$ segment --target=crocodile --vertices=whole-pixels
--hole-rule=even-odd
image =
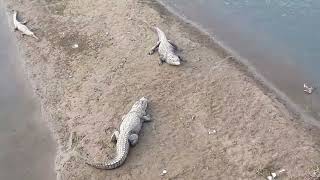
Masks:
[[[150,52],[147,54],[152,55],[158,48],[158,52],[160,56],[159,61],[159,65],[163,64],[163,62],[165,62],[171,65],[173,65],[177,66],[181,64],[181,59],[175,52],[177,48],[177,47],[174,43],[167,39],[167,38],[164,32],[157,27],[154,27],[154,28],[158,35],[158,41],[155,46],[152,47]]]
[[[138,135],[141,129],[143,122],[148,122],[152,120],[148,114],[147,116],[146,110],[148,101],[146,97],[142,97],[141,99],[136,102],[128,113],[122,117],[122,122],[120,126],[120,131],[116,131],[112,134],[111,138],[111,142],[116,143],[116,156],[112,160],[100,163],[92,163],[87,161],[86,164],[98,169],[102,169],[107,170],[114,169],[121,166],[125,161],[128,154],[130,145],[135,146],[138,141]]]
[[[38,40],[39,38],[30,30],[29,29],[25,24],[26,24],[26,21],[22,22],[19,22],[17,18],[17,14],[18,12],[14,10],[13,12],[13,16],[14,30],[18,30],[22,32],[22,35],[27,35],[33,37]]]

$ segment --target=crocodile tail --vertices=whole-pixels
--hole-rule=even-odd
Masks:
[[[16,19],[17,15],[18,12],[16,10],[12,10],[14,19]]]
[[[39,39],[36,35],[32,34],[32,38],[33,36],[36,40],[40,40]]]
[[[124,162],[125,161],[129,151],[129,146],[128,135],[125,135],[121,136],[121,134],[117,142],[117,154],[115,158],[109,161],[101,163],[91,163],[87,162],[85,163],[95,168],[100,169],[109,170],[117,168],[121,166]]]
[[[153,28],[155,31],[155,33],[156,31],[158,35],[162,33],[162,32],[158,27],[154,26]]]
[[[154,27],[154,28],[158,35],[159,40],[162,41],[167,41],[167,38],[165,34],[160,28],[156,27]]]

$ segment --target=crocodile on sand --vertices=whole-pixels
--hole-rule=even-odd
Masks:
[[[159,65],[160,65],[164,62],[169,63],[167,64],[175,65],[177,66],[181,64],[181,60],[179,56],[177,56],[175,52],[176,48],[176,46],[169,40],[167,38],[164,32],[157,27],[154,27],[158,35],[158,41],[156,45],[154,46],[148,54],[151,55],[158,49],[158,51],[160,56]]]
[[[146,114],[146,110],[148,101],[145,97],[143,97],[135,103],[132,107],[128,114],[122,117],[122,122],[120,126],[120,131],[115,131],[112,136],[111,139],[112,142],[116,142],[116,156],[112,160],[105,162],[99,163],[95,163],[85,162],[87,164],[94,167],[98,169],[104,169],[108,170],[110,169],[114,169],[122,165],[126,159],[128,154],[130,145],[133,146],[137,144],[138,140],[138,135],[141,129],[143,122],[151,121],[150,116]]]
[[[19,22],[17,19],[17,11],[14,10],[13,13],[13,18],[14,30],[18,30],[22,32],[22,35],[26,35],[31,36],[38,40],[38,37],[36,36],[35,35],[30,29],[29,31],[29,28],[25,25],[26,21],[24,22]]]

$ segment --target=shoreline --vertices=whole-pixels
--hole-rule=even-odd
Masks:
[[[292,113],[292,116],[296,116],[296,118],[301,120],[310,125],[320,128],[320,122],[315,118],[319,117],[314,114],[314,112],[310,112],[314,115],[311,115],[303,111],[302,107],[300,107],[289,98],[285,93],[280,90],[272,83],[268,80],[262,75],[258,71],[249,61],[249,60],[241,56],[223,43],[223,42],[213,36],[204,28],[200,25],[184,16],[183,16],[178,13],[172,8],[160,0],[155,0],[160,4],[153,7],[161,14],[162,11],[169,11],[165,13],[167,17],[171,15],[176,17],[178,21],[182,21],[181,23],[186,27],[186,31],[198,31],[198,33],[210,38],[209,42],[202,43],[207,45],[208,47],[216,50],[222,57],[226,57],[231,56],[232,61],[235,61],[234,65],[239,67],[239,69],[246,73],[246,74],[254,79],[259,87],[267,94],[270,94],[270,98],[280,102]],[[192,29],[195,28],[195,30]]]
[[[3,161],[1,165],[1,177],[5,179],[34,179],[36,180],[45,178],[49,180],[57,179],[54,168],[55,164],[54,162],[56,155],[56,143],[52,132],[49,128],[48,122],[45,122],[41,115],[43,113],[40,107],[41,103],[39,98],[35,93],[31,82],[26,71],[26,67],[23,58],[21,58],[21,52],[18,46],[19,44],[15,35],[10,31],[13,28],[11,23],[12,17],[6,10],[6,2],[1,1],[0,4],[2,25],[1,36],[1,40],[6,43],[5,48],[1,47],[2,52],[1,55],[3,62],[1,63],[2,67],[2,75],[6,81],[1,80],[3,87],[0,88],[4,90],[2,96],[3,104],[0,105],[3,108],[1,117],[4,118],[2,122],[2,136],[1,143],[3,146],[1,156]],[[15,172],[12,168],[20,167],[20,171]],[[33,159],[35,161],[28,162]],[[34,171],[36,173],[29,173]],[[7,110],[9,107],[10,111]]]
[[[41,42],[35,42],[31,39],[19,39],[19,43],[26,60],[29,79],[33,81],[34,89],[41,99],[41,104],[43,115],[52,127],[52,131],[59,144],[56,162],[56,168],[59,175],[58,179],[101,178],[106,176],[110,178],[121,177],[125,179],[143,177],[160,179],[159,174],[164,167],[169,169],[169,177],[188,177],[193,173],[199,177],[206,178],[218,173],[222,177],[256,178],[260,176],[250,170],[253,165],[261,165],[262,169],[268,169],[271,162],[272,169],[277,170],[280,164],[274,163],[270,159],[282,159],[284,164],[296,170],[289,162],[281,157],[285,155],[281,153],[282,148],[277,146],[273,151],[272,142],[283,143],[288,139],[277,140],[277,135],[288,134],[279,128],[284,124],[294,138],[293,142],[286,144],[286,148],[293,148],[294,142],[303,143],[295,148],[298,152],[294,156],[300,159],[304,143],[312,144],[309,157],[317,156],[316,150],[318,138],[310,139],[311,135],[319,134],[304,124],[275,98],[263,84],[252,76],[244,65],[232,60],[219,62],[224,53],[212,48],[211,42],[202,41],[208,37],[197,38],[188,36],[196,29],[180,30],[185,26],[181,21],[169,16],[164,18],[156,13],[149,4],[146,8],[140,1],[126,2],[109,1],[105,6],[102,1],[97,1],[95,6],[83,7],[88,3],[67,1],[65,7],[74,19],[64,14],[49,13],[53,16],[37,18],[30,24],[40,28],[35,31],[42,36]],[[108,152],[112,154],[113,146],[109,144],[108,137],[112,133],[110,127],[117,127],[119,117],[124,114],[136,97],[144,94],[152,97],[151,113],[156,122],[151,125],[146,125],[143,130],[142,141],[130,154],[124,166],[112,172],[98,171],[84,165],[78,154],[102,160]],[[245,130],[240,130],[235,127],[228,127],[236,121],[238,125],[255,129],[254,135],[262,135],[266,132],[245,116],[252,112],[243,111],[231,104],[232,99],[243,97],[234,90],[245,90],[244,94],[253,94],[240,100],[238,106],[251,106],[246,101],[257,100],[259,108],[265,107],[273,114],[271,122],[277,125],[275,129],[271,126],[269,130],[275,131],[271,138],[262,136],[271,153],[265,152],[262,145],[252,145],[260,152],[261,158],[249,155],[243,158],[253,158],[253,163],[240,158],[237,153],[251,149],[245,145],[222,143],[232,140],[240,143],[248,138],[236,138],[234,131],[246,134]],[[157,56],[146,56],[145,53],[155,40],[156,36],[147,29],[146,25],[140,22],[141,19],[149,24],[160,22],[162,27],[166,27],[175,33],[164,31],[188,52],[182,51],[182,57],[187,57],[187,61],[179,70],[166,65],[159,67],[156,63]],[[116,13],[113,20],[105,16],[105,21],[113,25],[118,32],[104,24],[99,25],[88,22],[95,16],[106,14],[99,11],[113,10],[112,4]],[[43,15],[45,10],[40,6],[32,7],[32,3],[24,10],[17,1],[11,1],[6,4],[19,8],[24,15]],[[211,169],[211,173],[193,169],[192,164],[200,163]],[[80,21],[89,25],[79,27],[86,33],[73,33],[72,28],[76,28]],[[198,163],[196,156],[214,158],[213,162],[219,163],[217,170],[209,160],[202,159]],[[269,115],[257,109],[257,119],[264,123],[269,123],[262,117]],[[292,173],[294,177],[305,177],[302,171],[313,167],[309,166]],[[213,128],[217,129],[218,135],[212,139],[206,133]],[[133,34],[138,32],[130,24],[130,22],[146,34],[141,34],[144,39]],[[229,177],[218,168],[234,170],[236,172]],[[191,134],[189,138],[192,142],[186,149],[183,142]],[[66,23],[69,28],[56,26],[58,34],[54,34],[54,26]],[[80,44],[79,50],[70,48],[71,42]],[[145,40],[147,44],[130,48],[135,44]],[[170,157],[180,162],[182,166],[175,166],[175,162],[170,161]],[[208,64],[216,67],[220,74],[212,71]],[[192,149],[196,148],[210,154],[200,154]],[[150,173],[138,168],[150,166]],[[129,52],[119,49],[128,44]],[[223,67],[230,70],[230,75],[223,73]],[[112,51],[123,53],[119,59]],[[212,115],[219,120],[212,124],[211,119]],[[155,75],[160,75],[164,80],[154,79]],[[302,131],[303,137],[293,133]],[[244,162],[244,168],[235,166]],[[191,116],[196,116],[196,120],[189,121]],[[125,29],[133,32],[121,34]],[[185,94],[175,92],[176,87]],[[147,77],[138,71],[146,71]],[[220,96],[228,98],[220,102]],[[96,41],[103,41],[107,43],[96,44]],[[154,160],[147,159],[157,154]],[[186,129],[177,131],[173,127]],[[272,153],[281,155],[273,158]],[[108,77],[98,73],[111,74]],[[239,110],[244,116],[237,116]],[[93,65],[85,61],[96,63],[99,65]],[[214,101],[206,101],[206,96]],[[227,158],[229,163],[225,163],[223,158]],[[160,90],[166,88],[170,93]],[[247,119],[242,122],[235,119]],[[199,83],[190,81],[198,79]],[[307,166],[310,162],[301,163]],[[97,9],[95,13],[89,9]],[[178,151],[183,155],[175,155]],[[206,110],[208,105],[213,107]],[[177,148],[171,149],[172,144]],[[75,17],[78,12],[80,18]],[[151,15],[147,19],[144,15]],[[65,32],[58,32],[65,28]],[[230,129],[223,129],[224,125]],[[223,156],[222,160],[216,156]],[[203,74],[206,70],[209,75]],[[197,101],[199,105],[193,106]],[[217,148],[215,144],[222,145]],[[74,9],[80,6],[80,10]],[[134,75],[139,81],[135,81]],[[214,106],[218,108],[216,112]]]

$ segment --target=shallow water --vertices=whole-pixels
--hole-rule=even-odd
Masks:
[[[5,14],[5,8],[0,0],[0,180],[54,180],[56,176],[54,170],[55,148],[55,143],[51,135],[47,125],[41,118],[40,106],[34,97],[30,86],[23,75],[21,66],[19,66],[18,55],[18,51],[12,37],[12,33],[9,29],[7,18]]]
[[[278,89],[286,94],[292,101],[300,106],[306,112],[310,113],[316,117],[320,115],[320,96],[318,91],[309,96],[303,93],[303,84],[306,82],[314,86],[320,86],[320,48],[318,44],[320,37],[320,21],[318,21],[320,14],[320,1],[314,0],[224,0],[213,1],[211,0],[201,0],[197,1],[187,0],[161,0],[167,5],[176,11],[182,16],[194,22],[208,32],[216,39],[243,58],[248,60],[251,65]]]

